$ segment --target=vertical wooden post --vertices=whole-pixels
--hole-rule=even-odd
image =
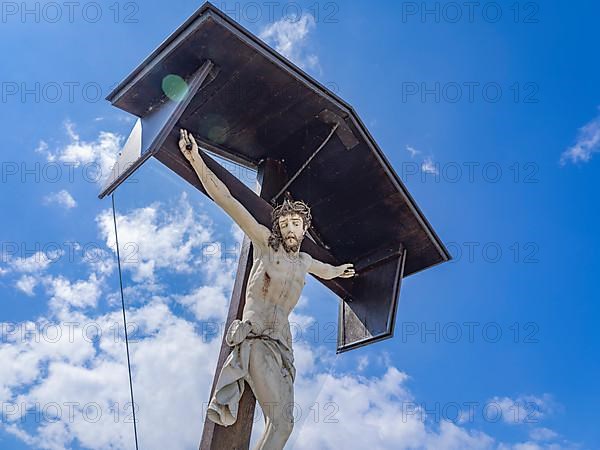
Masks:
[[[243,395],[240,401],[236,423],[228,427],[224,427],[217,424],[205,417],[202,437],[199,450],[249,450],[256,400],[250,388],[247,383]],[[245,303],[246,287],[253,260],[251,240],[245,235],[244,237],[227,319],[224,330],[226,331],[234,319],[241,319]],[[257,180],[261,187],[259,196],[269,201],[287,181],[287,176],[283,163],[277,160],[268,158],[259,163]],[[231,349],[226,343],[223,336],[218,362],[208,402],[212,397],[220,371]]]

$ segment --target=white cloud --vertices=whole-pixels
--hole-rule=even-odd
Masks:
[[[594,153],[600,152],[600,113],[598,116],[579,129],[577,139],[575,144],[563,152],[561,156],[560,162],[563,166],[570,162],[571,163],[584,163],[590,161]]]
[[[12,259],[9,254],[7,256],[8,262],[11,270],[18,272],[31,274],[35,273],[39,273],[47,270],[51,263],[57,260],[64,254],[64,250],[56,250],[47,252],[42,251],[38,251],[29,257],[19,257]]]
[[[421,165],[421,169],[423,172],[436,175],[439,174],[439,170],[437,165],[434,161],[432,157],[428,157],[426,158],[425,158]]]
[[[87,179],[96,180],[100,185],[108,177],[123,143],[123,137],[117,134],[110,132],[100,131],[98,137],[93,141],[88,141],[82,140],[75,130],[75,126],[71,121],[66,121],[64,126],[70,141],[66,145],[54,152],[48,150],[49,146],[45,141],[41,141],[35,151],[44,154],[49,162],[60,162],[77,167],[85,166]]]
[[[130,211],[126,214],[117,214],[117,221],[122,269],[131,271],[134,281],[154,281],[156,270],[165,268],[178,273],[193,274],[202,264],[209,265],[219,257],[210,257],[205,261],[196,259],[196,252],[206,247],[213,248],[212,234],[207,224],[210,220],[203,216],[195,213],[187,200],[187,195],[183,193],[177,206],[172,207],[156,202],[148,206]],[[107,246],[115,251],[115,240],[112,210],[107,209],[96,219],[101,235]]]
[[[11,255],[7,255],[7,259],[9,267],[5,269],[0,269],[0,276],[10,272],[21,273],[20,277],[14,284],[15,288],[29,296],[33,296],[35,287],[37,286],[43,277],[43,273],[50,267],[50,264],[58,259],[64,254],[63,250],[48,251],[50,252],[39,251],[28,257],[20,257],[12,258]]]
[[[411,146],[407,145],[406,146],[406,150],[410,153],[411,157],[412,158],[413,158],[417,155],[421,153],[420,151]]]
[[[11,261],[10,264],[15,271],[28,273],[41,272],[47,269],[59,254],[39,251],[27,258],[19,257]]]
[[[189,308],[197,320],[216,319],[219,324],[225,321],[229,305],[229,299],[226,295],[222,287],[216,286],[204,285],[197,288],[192,292],[186,295],[176,296],[176,301]]]
[[[34,289],[38,282],[37,278],[33,276],[28,275],[24,275],[15,283],[15,287],[24,293],[29,296],[34,296]]]
[[[47,195],[44,199],[44,203],[47,205],[54,204],[54,203],[64,208],[69,209],[76,207],[77,203],[70,193],[66,190],[61,190],[61,191]]]
[[[528,441],[520,443],[512,444],[508,444],[502,443],[498,445],[497,450],[582,450],[581,445],[573,443],[568,441],[563,440],[558,442],[543,443]]]
[[[36,147],[34,151],[37,153],[40,153],[45,155],[48,157],[49,157],[48,150],[49,147],[47,142],[43,140],[40,140],[40,141],[37,147]]]
[[[73,308],[92,308],[96,306],[102,290],[103,277],[99,277],[94,273],[92,273],[87,280],[80,280],[73,282],[61,275],[56,277],[50,276],[44,276],[43,282],[50,297],[49,302],[49,306],[55,310],[63,310]]]
[[[304,396],[313,397],[309,394],[314,385],[323,384],[314,404],[319,406],[321,415],[318,421],[313,420],[312,414],[298,430],[294,430],[296,442],[293,448],[298,450],[311,449],[364,448],[397,450],[422,449],[439,450],[492,449],[494,440],[483,433],[470,431],[447,422],[442,421],[437,427],[430,427],[416,415],[407,415],[402,405],[415,400],[405,386],[407,375],[391,366],[381,377],[364,377],[348,374],[342,375],[318,374],[316,378],[323,378],[317,383],[310,379],[300,379],[297,385],[299,401],[302,405]]]
[[[421,164],[421,171],[427,174],[439,175],[439,166],[434,160],[432,156],[428,156],[423,158]],[[406,149],[409,153],[411,158],[414,159],[417,155],[421,155],[422,151],[415,148],[415,147],[406,144]]]
[[[357,370],[360,372],[364,371],[369,365],[369,359],[368,355],[360,355],[362,356],[358,358]]]
[[[83,249],[84,252],[83,259],[95,273],[101,276],[107,276],[111,274],[116,267],[115,256],[104,249],[96,247]]]
[[[542,427],[543,428],[535,428],[530,431],[529,435],[532,440],[537,441],[549,441],[557,439],[560,436],[556,432],[550,429]]]
[[[316,28],[315,18],[310,14],[305,14],[299,17],[285,17],[267,26],[259,33],[259,37],[267,42],[271,43],[276,51],[280,53],[302,68],[314,69],[319,67],[319,59],[317,55],[308,52],[306,49],[309,33]]]
[[[70,449],[76,441],[82,448],[99,449],[109,448],[122,449],[130,448],[133,438],[131,424],[128,381],[123,341],[114,339],[114,326],[120,322],[120,311],[96,317],[80,316],[72,330],[73,341],[69,343],[66,332],[59,341],[50,344],[46,338],[24,342],[19,338],[9,346],[3,346],[0,352],[0,380],[9,414],[4,414],[3,423],[10,427],[6,430],[38,449]],[[194,424],[201,423],[204,399],[207,395],[221,339],[205,342],[194,331],[193,324],[174,316],[167,306],[160,302],[154,302],[130,312],[130,321],[144,338],[130,345],[134,374],[134,385],[138,410],[138,426],[141,448],[151,449],[172,448],[197,448],[201,430]],[[84,329],[92,324],[100,331],[96,348],[84,335]],[[25,405],[37,405],[37,421],[35,412],[25,415]]]
[[[492,408],[500,414],[502,419],[505,423],[514,425],[525,424],[538,424],[543,419],[557,410],[558,406],[550,394],[543,394],[542,396],[526,395],[520,396],[516,398],[504,397],[494,397],[488,403]]]

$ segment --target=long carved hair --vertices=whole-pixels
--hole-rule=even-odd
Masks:
[[[286,198],[283,203],[275,208],[272,213],[272,226],[271,235],[269,236],[268,245],[277,251],[279,247],[283,243],[283,239],[278,221],[281,216],[292,214],[298,214],[303,220],[303,226],[306,231],[310,227],[312,218],[310,210],[307,204],[302,201],[291,201]]]

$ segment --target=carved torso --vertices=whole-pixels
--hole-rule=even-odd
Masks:
[[[305,283],[305,278],[311,263],[311,256],[301,251],[295,256],[286,252],[282,245],[277,251],[268,246],[261,251],[258,247],[254,246],[253,264],[250,273],[246,290],[246,301],[243,314],[243,319],[252,322],[255,332],[271,335],[275,338],[283,338],[283,343],[291,347],[291,339],[288,318],[299,299]]]

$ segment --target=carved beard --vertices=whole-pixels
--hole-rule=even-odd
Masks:
[[[297,252],[300,247],[301,242],[303,238],[301,238],[291,245],[288,245],[288,243],[286,237],[283,237],[283,239],[282,244],[285,250],[289,253],[293,253]]]

